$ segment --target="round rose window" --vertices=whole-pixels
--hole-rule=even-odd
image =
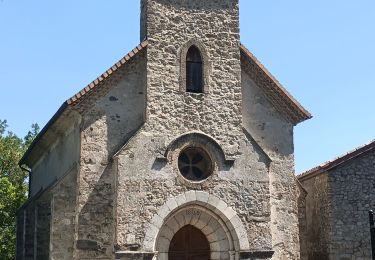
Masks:
[[[187,148],[182,151],[179,156],[178,161],[178,166],[181,173],[186,179],[193,181],[199,181],[203,180],[207,178],[211,175],[212,171],[212,163],[210,158],[208,154],[202,149],[194,147],[190,147],[192,148]]]

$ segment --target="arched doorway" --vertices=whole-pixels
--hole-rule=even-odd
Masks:
[[[175,260],[210,260],[210,246],[208,241],[205,235],[200,230],[195,227],[191,225],[186,225],[179,230],[173,237],[169,246],[168,259]]]
[[[176,260],[169,257],[170,245],[175,235],[185,226],[190,225],[199,230],[207,240],[210,248],[210,258],[204,258],[209,259],[234,260],[239,258],[241,251],[245,252],[249,251],[249,242],[247,236],[247,232],[241,220],[233,209],[217,197],[204,191],[189,191],[176,197],[171,198],[160,208],[151,221],[149,227],[146,232],[143,247],[145,251],[157,252],[157,260]]]

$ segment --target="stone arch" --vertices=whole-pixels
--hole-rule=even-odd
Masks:
[[[185,133],[172,140],[165,149],[162,159],[171,165],[173,170],[176,175],[177,181],[181,184],[195,190],[199,190],[202,189],[203,185],[208,182],[217,175],[219,171],[227,171],[233,166],[234,162],[234,158],[227,156],[227,152],[225,152],[220,144],[212,137],[202,132],[194,131]],[[178,166],[178,162],[180,154],[186,149],[190,148],[197,148],[203,150],[208,156],[209,160],[211,164],[211,175],[204,179],[199,181],[192,181],[187,179],[183,177]]]
[[[210,259],[234,259],[240,252],[249,250],[249,243],[246,230],[242,222],[234,210],[217,197],[206,192],[200,191],[190,191],[175,197],[170,198],[158,211],[154,216],[146,232],[143,246],[145,251],[158,252],[158,259],[167,259],[169,244],[175,233],[183,227],[187,225],[192,225],[200,229],[206,236],[210,244],[212,254]]]
[[[223,164],[232,165],[235,159],[227,157],[225,152],[220,144],[212,137],[204,133],[195,131],[193,132],[189,132],[179,136],[172,141],[167,147],[164,153],[164,158],[170,158],[171,152],[177,149],[181,149],[183,147],[187,145],[195,145],[199,144],[206,149],[208,149],[211,154],[215,156],[217,160],[222,162]]]
[[[180,67],[180,78],[179,76],[180,89],[181,93],[186,91],[186,56],[189,49],[193,46],[194,46],[199,49],[201,56],[202,60],[203,72],[203,93],[209,93],[209,83],[210,67],[210,63],[209,59],[208,54],[204,45],[204,44],[197,40],[193,39],[191,39],[183,45],[180,49],[180,51],[178,57],[178,64]]]

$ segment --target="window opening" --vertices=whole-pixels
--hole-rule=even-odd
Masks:
[[[211,175],[212,171],[212,162],[208,154],[202,149],[194,147],[190,147],[183,150],[180,154],[178,159],[178,163],[179,169],[182,175],[187,179],[193,181],[201,181],[207,179]]]
[[[189,49],[187,53],[186,60],[186,91],[189,92],[198,93],[202,93],[203,91],[203,65],[201,53],[197,47],[193,45]]]

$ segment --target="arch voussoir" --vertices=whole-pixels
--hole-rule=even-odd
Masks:
[[[173,237],[174,233],[175,234],[172,229],[170,229],[166,224],[165,228],[163,228],[160,232],[159,236],[168,238]]]
[[[166,224],[166,226],[168,226],[175,234],[181,227],[175,218],[176,217],[172,217]]]
[[[213,195],[203,191],[196,191],[192,190],[170,199],[159,209],[157,213],[152,219],[146,233],[143,248],[148,251],[158,251],[158,259],[164,259],[163,257],[168,257],[169,244],[176,233],[183,227],[187,225],[191,225],[201,230],[209,242],[212,252],[219,252],[218,257],[223,257],[222,252],[238,252],[249,249],[249,243],[247,233],[241,220],[233,209],[227,205],[224,201]]]
[[[181,228],[185,226],[186,224],[186,220],[184,216],[184,214],[179,214],[175,216],[175,218],[178,224],[179,224],[179,228]]]

